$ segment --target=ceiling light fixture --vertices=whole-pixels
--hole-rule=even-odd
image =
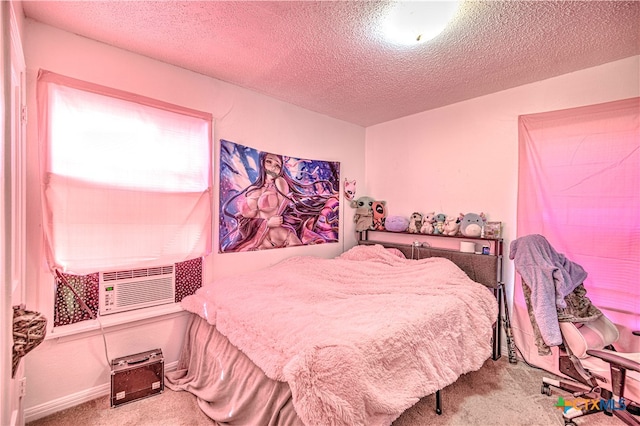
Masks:
[[[385,20],[384,25],[384,32],[387,38],[393,43],[405,45],[412,45],[425,42],[434,38],[442,32],[457,12],[459,7],[460,1],[451,1],[400,1],[395,3]]]

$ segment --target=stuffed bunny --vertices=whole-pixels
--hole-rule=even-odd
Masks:
[[[426,214],[423,217],[422,225],[420,229],[420,233],[425,234],[434,234],[435,212],[431,212]]]

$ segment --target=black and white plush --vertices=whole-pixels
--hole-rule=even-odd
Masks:
[[[407,230],[410,233],[419,233],[422,226],[422,222],[423,216],[422,214],[418,212],[413,212],[415,213],[412,213],[409,219],[409,226]]]

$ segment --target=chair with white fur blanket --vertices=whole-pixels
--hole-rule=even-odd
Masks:
[[[558,346],[558,371],[568,380],[543,378],[541,392],[550,396],[552,387],[571,393],[567,401],[559,398],[558,406],[563,408],[564,425],[575,426],[574,418],[597,413],[616,416],[629,425],[640,425],[639,411],[640,391],[640,353],[617,352],[614,345],[619,340],[619,330],[600,310],[591,305],[582,282],[587,275],[583,268],[555,250],[542,235],[530,235],[513,240],[509,257],[514,260],[515,267],[522,279],[523,290],[540,355],[551,355],[550,346]]]

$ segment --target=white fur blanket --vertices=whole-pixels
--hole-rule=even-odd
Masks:
[[[306,425],[388,425],[421,398],[454,382],[462,374],[479,369],[491,353],[492,325],[497,317],[497,301],[490,290],[470,280],[463,271],[448,260],[440,258],[408,260],[381,246],[357,246],[334,259],[307,257],[293,257],[263,270],[215,281],[183,300],[184,308],[199,315],[212,324],[271,378],[290,384],[297,413]]]

